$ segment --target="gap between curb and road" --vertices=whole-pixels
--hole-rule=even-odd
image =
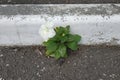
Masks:
[[[17,46],[26,45],[39,45],[42,43],[42,39],[40,35],[39,36],[38,31],[41,25],[49,21],[51,21],[55,23],[55,26],[63,26],[70,25],[71,27],[71,32],[74,33],[78,34],[82,36],[82,42],[81,40],[80,44],[88,45],[101,44],[116,45],[120,45],[120,4],[75,4],[43,4],[45,5],[40,4],[36,5],[37,4],[18,4],[16,5],[0,5],[0,46],[8,46],[19,45]]]

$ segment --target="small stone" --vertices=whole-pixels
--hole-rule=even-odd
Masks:
[[[12,2],[10,1],[12,0],[8,0],[8,3]]]
[[[103,75],[103,76],[107,76],[104,72]]]
[[[111,74],[110,76],[111,78],[115,78],[116,75],[115,74]]]
[[[61,74],[62,74],[61,70],[60,73]]]
[[[38,71],[37,76],[41,77],[41,75],[39,73]]]
[[[37,65],[37,68],[39,68],[39,65]]]
[[[24,58],[22,55],[21,58]]]
[[[2,78],[0,78],[0,80],[5,80]]]
[[[8,65],[10,64],[6,64],[6,67],[10,66]]]
[[[75,66],[78,64],[76,63],[72,64]]]
[[[41,62],[41,64],[44,64],[44,62]]]
[[[45,67],[44,66],[41,70],[42,72],[45,71]]]
[[[0,57],[3,57],[3,54],[0,54]]]

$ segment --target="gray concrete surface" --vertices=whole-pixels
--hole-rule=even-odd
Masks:
[[[27,5],[21,4],[17,4],[19,5],[0,5],[0,15],[8,16],[8,18],[12,16],[19,15],[43,15],[47,14],[45,15],[56,16],[63,16],[63,17],[67,15],[69,16],[72,15],[79,15],[77,16],[86,15],[99,15],[108,16],[113,15],[120,14],[120,4],[53,4],[55,5],[51,4],[49,4],[43,5],[45,4],[38,5],[40,4],[36,5],[38,4],[34,5],[36,4],[25,4]]]
[[[70,54],[70,55],[60,67],[59,62],[54,59],[45,57],[44,53],[45,51],[46,50],[42,47],[0,47],[0,79],[3,80],[119,80],[120,78],[120,46],[105,46],[101,45],[103,46],[81,46],[80,45],[79,50],[72,52],[74,51],[69,51],[68,54]]]
[[[1,46],[22,45],[40,45],[43,41],[41,37],[38,33],[38,31],[41,25],[46,23],[47,22],[52,21],[55,25],[56,26],[63,26],[70,25],[71,27],[71,32],[75,34],[78,34],[82,36],[82,41],[79,43],[82,44],[89,45],[100,44],[117,45],[119,45],[120,43],[120,32],[119,34],[120,26],[119,28],[120,22],[120,4],[75,4],[50,4],[42,5],[44,4],[39,5],[29,4],[27,5],[21,4],[17,5],[0,5],[0,44]]]
[[[0,0],[0,4],[76,4],[85,3],[83,4],[88,3],[120,3],[120,0]]]

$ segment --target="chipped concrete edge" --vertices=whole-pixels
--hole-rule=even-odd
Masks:
[[[22,5],[0,5],[0,46],[11,46],[15,45],[19,46],[24,45],[38,45],[42,44],[42,40],[43,41],[41,37],[38,33],[40,26],[48,21],[51,21],[55,23],[55,26],[63,26],[70,25],[71,27],[71,32],[82,36],[82,40],[80,43],[80,44],[87,45],[103,44],[112,45],[120,45],[120,4],[58,4],[36,5],[32,4],[30,5],[20,4]]]

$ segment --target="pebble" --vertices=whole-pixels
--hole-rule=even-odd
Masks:
[[[37,75],[40,77],[42,76],[40,75],[38,71]]]
[[[8,3],[12,1],[10,0],[8,0]]]
[[[0,80],[5,80],[2,78],[0,78]]]
[[[89,57],[85,56],[83,57],[87,58]]]
[[[10,64],[6,64],[6,67],[10,66],[8,65]]]
[[[115,74],[111,74],[110,76],[111,78],[115,78],[116,75]]]
[[[107,76],[104,72],[103,75],[103,76]]]
[[[39,68],[39,65],[37,65],[37,68]]]
[[[44,62],[41,62],[41,64],[44,64]]]
[[[0,54],[0,57],[3,57],[3,54]]]
[[[21,58],[24,58],[22,55]]]
[[[78,64],[76,63],[72,64],[75,66]]]
[[[41,70],[42,72],[45,71],[45,67],[44,66]]]

